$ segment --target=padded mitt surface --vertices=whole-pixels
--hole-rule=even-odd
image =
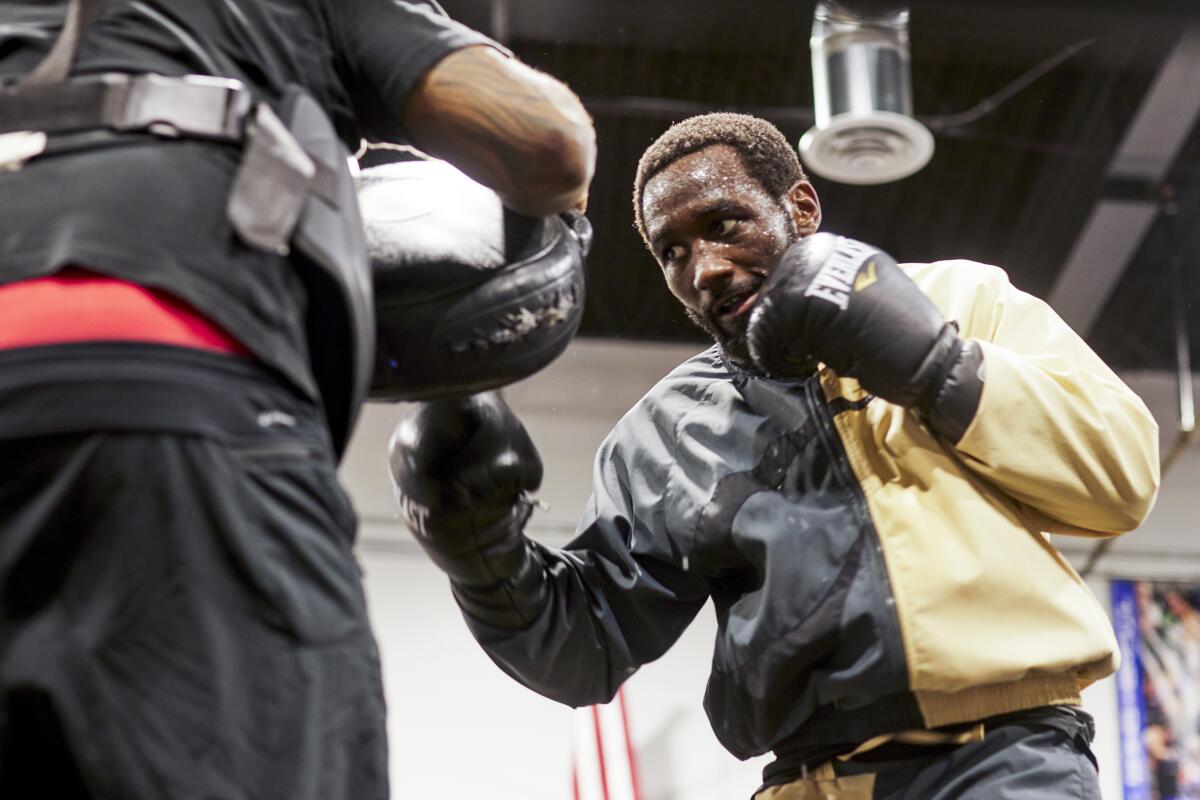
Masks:
[[[379,341],[371,397],[378,400],[413,401],[498,388],[537,372],[563,352],[581,322],[584,296],[584,258],[590,233],[586,218],[527,218],[504,208],[496,194],[441,161],[411,161],[368,168],[359,177],[359,197],[373,272]]]

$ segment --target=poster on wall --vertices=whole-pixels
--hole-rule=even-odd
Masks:
[[[1117,680],[1124,800],[1200,800],[1200,584],[1114,580],[1112,609],[1114,625],[1123,657]]]

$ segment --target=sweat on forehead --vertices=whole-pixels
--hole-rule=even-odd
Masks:
[[[668,165],[647,181],[642,197],[643,217],[647,237],[653,242],[666,218],[676,213],[701,212],[717,207],[733,208],[756,195],[769,203],[776,199],[744,168],[736,150],[727,145],[714,145],[682,157]]]
[[[747,115],[728,113],[714,113],[689,118],[673,125],[648,148],[640,159],[634,185],[633,200],[636,225],[645,241],[646,229],[643,214],[643,194],[649,180],[680,158],[716,144],[726,144],[736,149],[746,172],[774,197],[782,197],[793,184],[807,179],[795,150],[777,128],[765,120]]]

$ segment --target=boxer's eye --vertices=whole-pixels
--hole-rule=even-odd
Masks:
[[[733,233],[737,226],[739,220],[731,218],[725,218],[713,222],[713,229],[716,235],[724,237]]]
[[[686,254],[685,248],[681,245],[676,244],[666,247],[662,254],[663,263],[667,264],[683,258]]]

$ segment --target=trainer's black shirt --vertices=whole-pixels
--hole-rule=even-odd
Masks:
[[[305,291],[287,258],[244,247],[231,231],[224,210],[240,152],[231,146],[194,141],[148,140],[144,143],[39,159],[16,172],[0,172],[0,284],[48,274],[73,264],[171,293],[186,300],[249,347],[258,358],[315,396],[315,388],[306,354],[304,325]],[[238,79],[264,98],[279,98],[288,84],[303,85],[325,108],[352,149],[361,138],[404,142],[402,110],[412,88],[443,56],[463,47],[493,42],[435,12],[425,3],[390,0],[109,0],[79,46],[73,75],[113,72],[211,75]],[[44,54],[62,26],[66,2],[0,2],[0,77],[25,74]]]

